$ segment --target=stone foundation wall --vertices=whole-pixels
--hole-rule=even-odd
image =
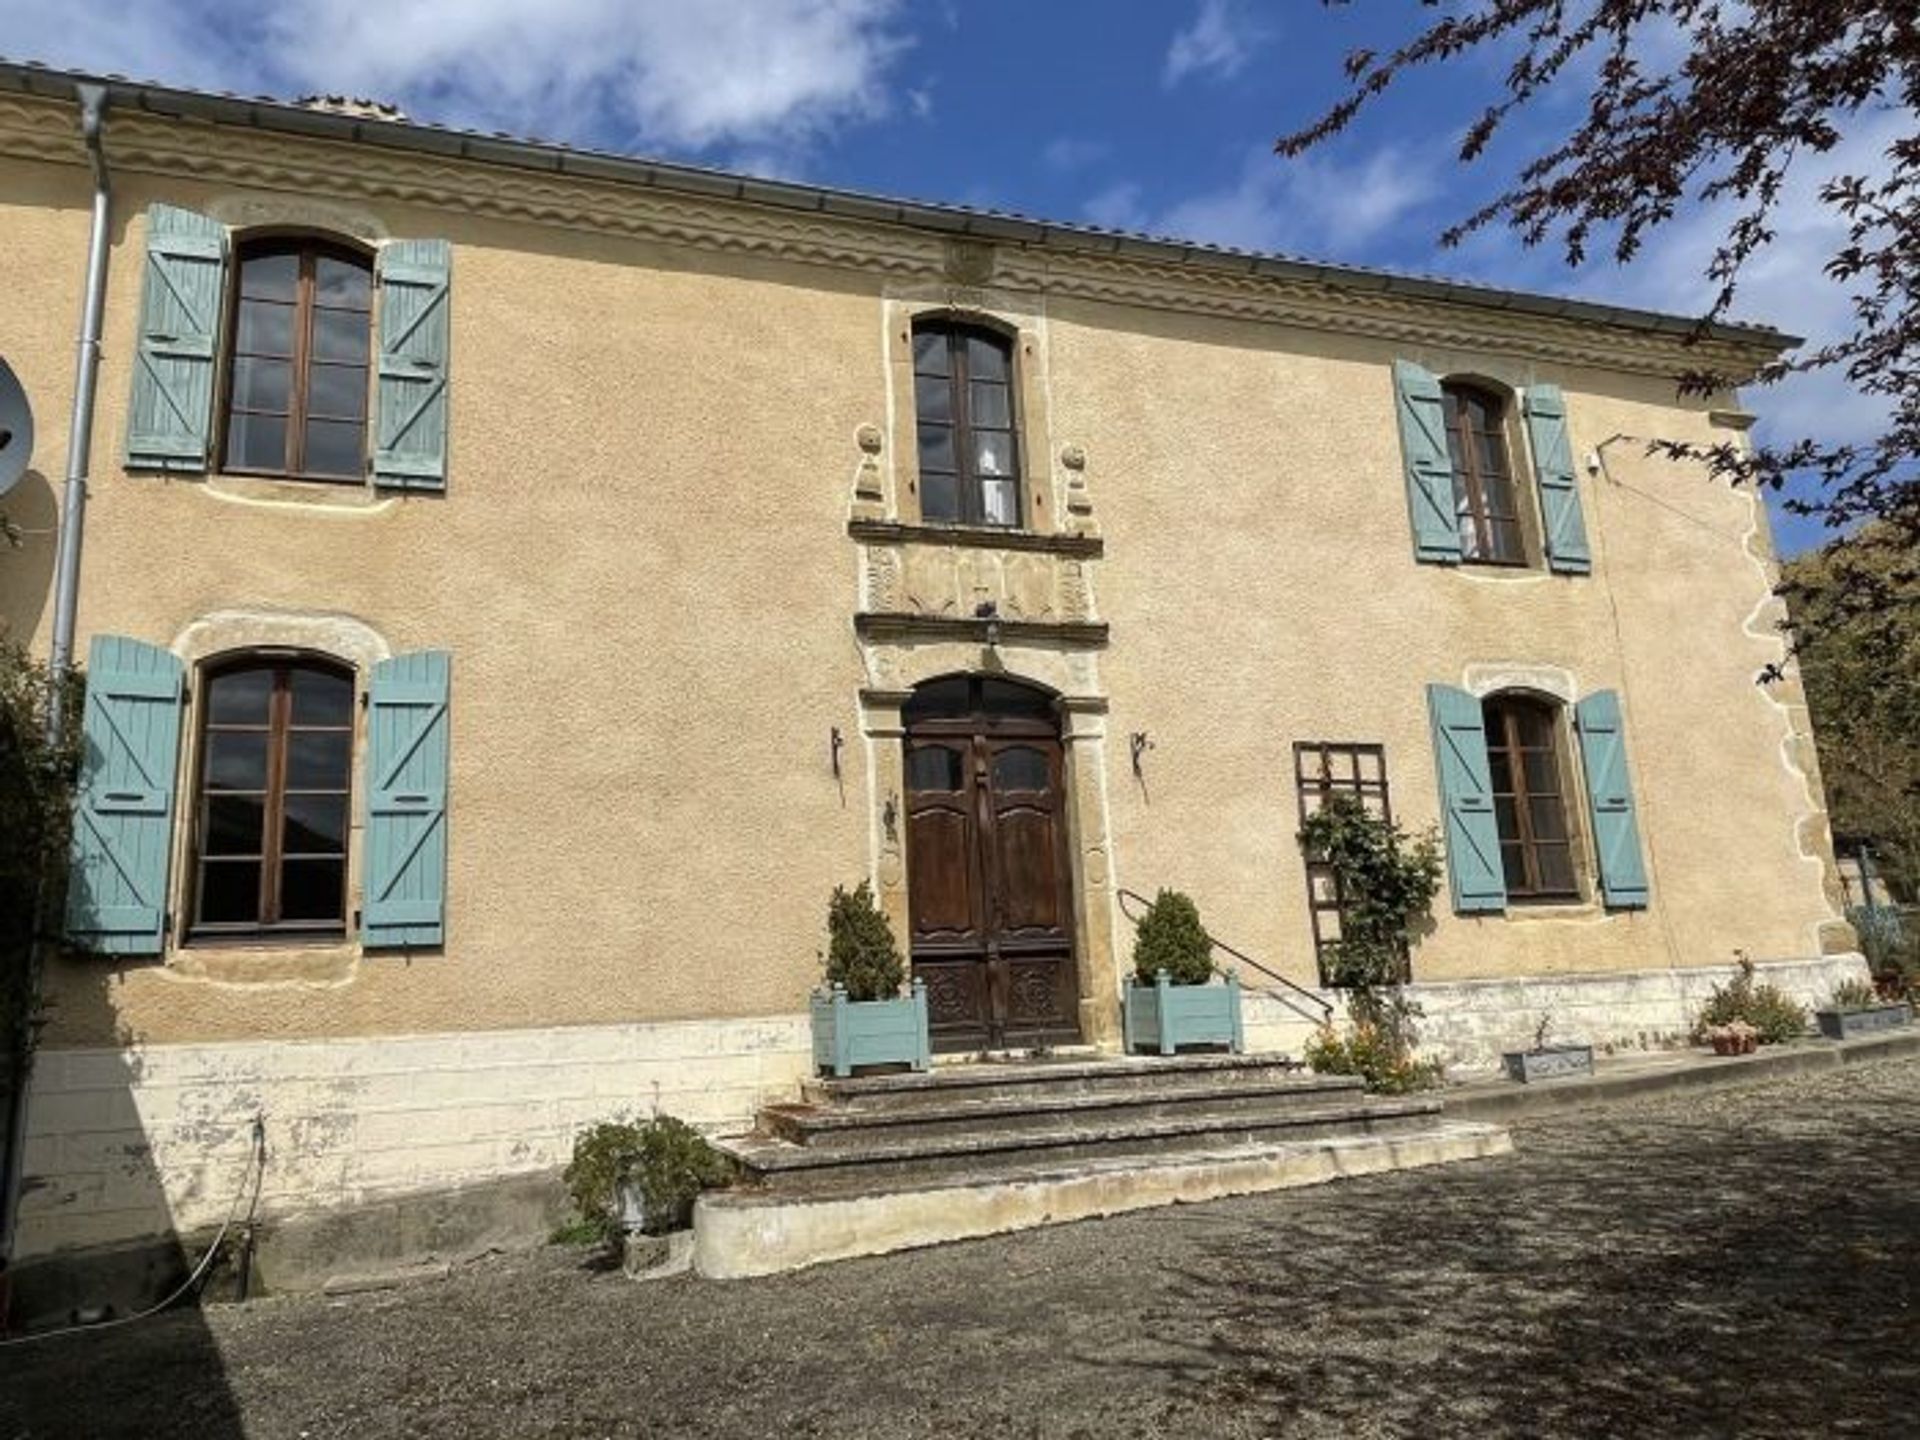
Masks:
[[[1410,985],[1407,993],[1425,1012],[1419,1027],[1422,1049],[1440,1057],[1452,1071],[1497,1068],[1502,1051],[1527,1048],[1543,1013],[1552,1016],[1551,1038],[1618,1050],[1661,1049],[1685,1043],[1694,1020],[1715,986],[1731,980],[1735,970],[1731,967],[1523,977]],[[1825,1002],[1839,982],[1869,977],[1863,957],[1849,954],[1757,963],[1759,979],[1782,989],[1811,1008]],[[1248,1047],[1302,1054],[1314,1027],[1292,1009],[1266,995],[1249,992],[1246,1008]],[[1337,994],[1322,992],[1342,1017],[1345,1013]]]
[[[807,1019],[799,1016],[306,1041],[252,1042],[46,1051],[37,1061],[28,1133],[21,1256],[217,1226],[248,1177],[252,1118],[264,1115],[267,1151],[259,1215],[271,1219],[554,1169],[568,1162],[575,1133],[586,1124],[622,1112],[668,1111],[712,1131],[743,1128],[766,1099],[791,1095],[809,1063]]]

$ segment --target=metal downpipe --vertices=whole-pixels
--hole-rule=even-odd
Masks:
[[[92,171],[93,193],[86,281],[80,329],[76,344],[75,376],[57,551],[50,665],[56,679],[49,698],[47,730],[49,741],[57,741],[65,723],[65,686],[58,681],[72,670],[97,373],[100,357],[111,211],[109,177],[102,145],[107,97],[105,85],[81,81],[75,87],[81,133]],[[6,1279],[15,1251],[28,1113],[31,1046],[25,1043],[14,1058],[4,1163],[0,1171],[0,1302],[7,1296]],[[37,938],[31,951],[25,999],[30,1015],[38,1000],[43,947]],[[4,1305],[0,1305],[0,1326],[5,1324]],[[39,929],[51,922],[43,912]]]

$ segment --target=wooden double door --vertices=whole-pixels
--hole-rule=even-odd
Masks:
[[[969,1051],[1068,1043],[1080,1038],[1063,787],[1064,751],[1050,697],[1029,687],[992,677],[966,676],[930,681],[906,705],[907,853],[912,967],[927,988],[932,1045],[939,1051]]]

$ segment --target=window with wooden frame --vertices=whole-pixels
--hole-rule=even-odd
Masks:
[[[1313,741],[1293,744],[1298,813],[1302,824],[1331,797],[1340,793],[1358,798],[1369,814],[1390,822],[1392,818],[1383,744]],[[1309,910],[1321,985],[1331,984],[1327,963],[1341,935],[1341,919],[1344,903],[1337,874],[1323,862],[1309,862],[1306,867]]]
[[[1507,404],[1504,398],[1490,390],[1464,382],[1448,381],[1442,385],[1443,414],[1452,473],[1462,561],[1522,567],[1528,563],[1506,427]]]
[[[913,327],[913,364],[918,453],[920,517],[924,522],[1009,527],[1020,525],[1020,474],[1013,385],[1013,343],[1008,337],[987,327],[940,318],[924,318]]]
[[[222,468],[230,472],[338,482],[360,481],[365,477],[373,280],[370,259],[355,251],[314,239],[271,238],[245,243],[239,248],[229,334]]]
[[[345,927],[355,683],[352,670],[314,657],[295,654],[254,654],[210,668],[202,687],[191,935],[342,932]]]
[[[1566,769],[1561,738],[1561,719],[1558,705],[1523,695],[1504,693],[1488,697],[1482,704],[1491,783],[1507,896],[1514,901],[1572,900],[1580,898],[1566,797]]]

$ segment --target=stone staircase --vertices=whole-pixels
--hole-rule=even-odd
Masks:
[[[807,1081],[800,1102],[765,1106],[754,1134],[723,1143],[744,1170],[740,1187],[703,1198],[696,1221],[696,1266],[711,1276],[760,1274],[833,1259],[1189,1199],[1203,1199],[1506,1150],[1506,1134],[1494,1127],[1447,1125],[1438,1098],[1367,1096],[1353,1078],[1304,1075],[1284,1056],[1211,1054],[948,1064],[930,1072]]]

